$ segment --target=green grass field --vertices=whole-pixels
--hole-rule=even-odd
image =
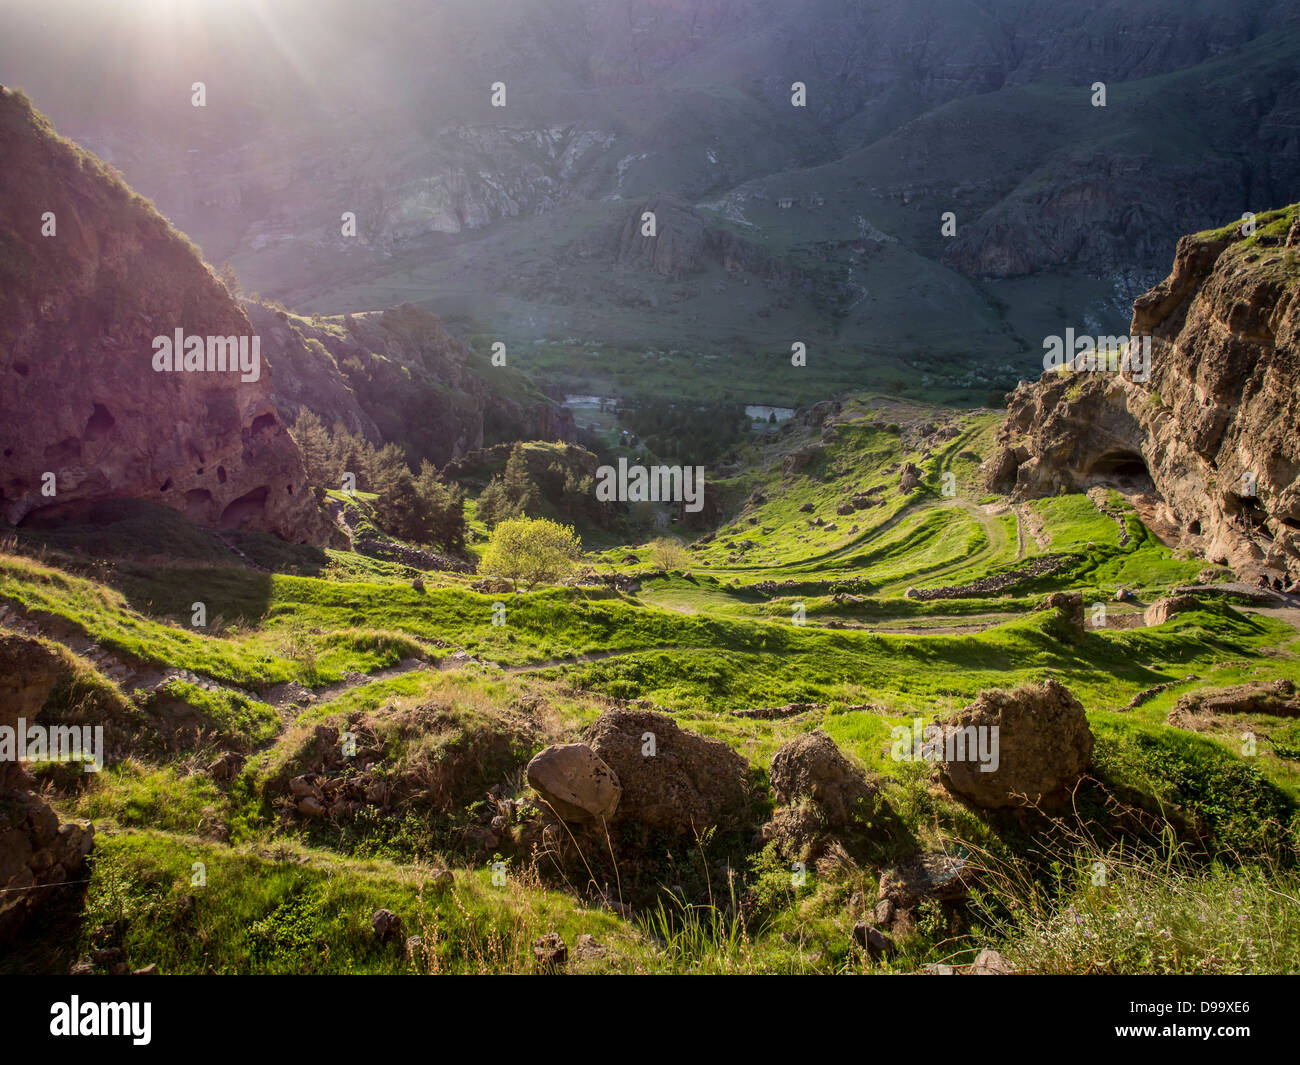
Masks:
[[[1061,496],[1015,508],[982,489],[978,470],[998,417],[850,399],[832,436],[801,425],[755,446],[746,464],[717,483],[726,514],[719,529],[688,541],[688,568],[655,573],[647,544],[592,549],[583,566],[638,579],[628,592],[591,584],[548,586],[518,596],[478,594],[464,575],[426,572],[418,591],[407,568],[346,553],[240,541],[266,569],[251,569],[214,536],[157,513],[150,537],[128,511],[96,533],[97,554],[76,528],[10,538],[0,559],[0,606],[63,648],[76,676],[59,687],[46,713],[63,720],[92,705],[115,737],[109,767],[86,781],[43,770],[61,815],[91,819],[99,829],[85,899],[41,916],[36,937],[2,964],[11,971],[60,970],[89,949],[96,927],[120,921],[129,957],[171,972],[509,972],[531,967],[531,942],[545,931],[594,936],[604,947],[576,965],[595,972],[836,972],[968,961],[986,944],[1034,971],[1296,971],[1299,922],[1278,899],[1294,893],[1300,727],[1288,719],[1226,720],[1198,734],[1165,723],[1179,694],[1252,680],[1300,679],[1300,636],[1286,619],[1208,600],[1158,627],[1132,626],[1138,609],[1206,568],[1161,546],[1118,495],[1106,498],[1130,535],[1085,495]],[[855,763],[878,777],[898,826],[879,858],[818,867],[798,888],[771,849],[728,838],[666,851],[677,881],[623,915],[529,859],[478,853],[463,841],[493,784],[526,796],[522,765],[545,743],[571,739],[613,699],[643,699],[672,713],[679,726],[733,745],[761,787],[781,743],[821,727]],[[1054,676],[1086,707],[1097,744],[1078,816],[1046,827],[966,806],[937,786],[923,767],[889,757],[891,729],[957,713],[981,691]],[[852,896],[873,898],[882,865],[905,846],[978,853],[990,880],[955,932],[937,912],[915,925],[889,963],[871,963],[851,948]],[[384,781],[419,788],[406,806],[383,817],[307,824],[284,815],[287,780],[309,764],[315,728],[326,725],[382,737]],[[1072,631],[1039,600],[1058,589],[1110,606],[1111,624]],[[383,905],[424,945],[397,951],[375,940],[368,914]],[[1257,902],[1235,940],[1206,915],[1243,896]],[[203,768],[225,749],[247,757],[233,782],[218,786]],[[760,719],[731,712],[790,703],[816,704],[795,718]],[[816,441],[822,448],[803,468],[783,472],[782,456]],[[1094,861],[1113,863],[1117,878],[1101,891],[1084,874]],[[1118,801],[1166,830],[1135,830],[1114,812]],[[1027,563],[1058,554],[1067,561],[1054,575],[1021,574]],[[1271,738],[1249,757],[1241,753],[1240,732],[1249,727]],[[882,503],[837,515],[845,501],[873,489]],[[899,470],[910,461],[922,471],[915,491],[899,491]],[[1002,575],[1001,590],[965,593],[959,587]],[[907,589],[956,588],[958,595],[910,598]],[[316,693],[306,703],[284,697],[286,683]],[[1137,605],[1110,602],[1120,584],[1135,591]],[[162,538],[185,549],[161,562]],[[193,625],[194,603],[205,604],[207,624]],[[1129,711],[1137,693],[1169,686]],[[167,733],[176,720],[190,722],[183,739]],[[492,624],[494,602],[505,605],[505,625]]]

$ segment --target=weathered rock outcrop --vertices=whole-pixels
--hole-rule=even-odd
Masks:
[[[949,787],[985,809],[1033,803],[1051,803],[1063,797],[1089,765],[1093,748],[1093,737],[1082,705],[1062,684],[1050,678],[1040,685],[1027,685],[1012,691],[985,691],[960,714],[943,725],[942,751],[936,751],[944,780]],[[977,754],[992,753],[996,756],[983,761]]]
[[[1022,383],[1011,396],[998,451],[985,467],[989,484],[1021,499],[1080,489],[1106,479],[1140,484],[1148,475],[1159,497],[1152,515],[1154,522],[1179,532],[1211,561],[1231,565],[1242,573],[1300,574],[1300,271],[1284,241],[1300,205],[1258,217],[1255,237],[1226,229],[1182,238],[1170,277],[1135,301],[1130,336],[1151,336],[1152,364],[1149,379],[1130,370],[1048,374],[1035,383]]]
[[[264,530],[296,542],[323,542],[329,529],[307,486],[300,453],[275,413],[268,367],[263,359],[256,374],[228,370],[156,371],[154,337],[247,338],[251,357],[254,331],[240,308],[199,257],[198,250],[100,161],[59,136],[21,94],[0,90],[0,142],[6,162],[0,175],[0,514],[7,523],[36,523],[83,515],[97,501],[113,498],[145,499],[166,505],[207,526]]]
[[[670,717],[656,712],[617,708],[605,711],[586,730],[583,737],[594,753],[614,771],[623,791],[613,821],[629,821],[675,833],[701,833],[712,827],[735,827],[743,815],[748,797],[746,761],[723,741],[710,739],[682,730]]]
[[[21,764],[10,758],[0,758],[0,939],[12,933],[36,907],[45,902],[52,893],[45,889],[63,883],[78,872],[93,842],[93,828],[90,824],[60,823],[53,809],[33,792],[34,781]],[[0,636],[0,729],[13,738],[22,718],[26,727],[32,726],[57,680],[60,666],[59,656],[37,640],[15,634]]]

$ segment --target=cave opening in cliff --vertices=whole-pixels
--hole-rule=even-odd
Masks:
[[[1125,482],[1146,486],[1153,483],[1145,460],[1138,452],[1128,449],[1115,449],[1104,453],[1095,460],[1088,469],[1089,478],[1096,481]]]
[[[232,502],[224,509],[219,522],[219,528],[233,530],[243,528],[250,522],[260,518],[264,515],[266,503],[269,493],[269,486],[262,486],[241,496]]]

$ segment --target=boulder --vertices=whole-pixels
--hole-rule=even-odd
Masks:
[[[841,827],[850,823],[854,810],[871,800],[878,790],[877,785],[846,757],[827,734],[818,729],[796,737],[782,746],[773,757],[770,775],[773,792],[779,804],[791,804],[804,797],[811,799],[821,810],[827,824],[833,827]]]
[[[1014,970],[1010,964],[999,952],[989,949],[984,949],[977,957],[970,970],[970,975],[1009,975],[1014,974]]]
[[[875,961],[892,955],[896,949],[894,942],[890,937],[865,921],[860,921],[855,924],[853,931],[853,937],[856,944],[867,952],[869,957]]]
[[[945,901],[959,901],[967,896],[974,879],[974,871],[968,862],[963,859],[939,853],[928,853],[902,863],[882,873],[879,889],[880,904],[887,902],[900,909],[909,909],[926,899]],[[879,923],[889,923],[887,919]]]
[[[784,476],[789,476],[807,467],[823,449],[821,444],[812,444],[798,450],[786,454],[782,461],[782,472]]]
[[[900,491],[904,494],[910,493],[919,485],[921,471],[915,464],[908,462],[904,466],[901,472],[899,485]]]
[[[561,936],[555,932],[549,932],[534,941],[532,948],[536,964],[539,970],[543,972],[556,972],[561,970],[566,966],[568,954],[567,946]]]
[[[226,751],[208,765],[208,772],[215,782],[228,783],[234,780],[242,769],[246,760],[244,756],[238,752]]]
[[[994,690],[981,693],[977,700],[943,727],[942,750],[935,750],[944,781],[950,789],[986,809],[1033,803],[1052,803],[1064,796],[1089,766],[1093,747],[1093,737],[1082,705],[1066,688],[1052,678],[1038,685],[1026,685],[1012,691]],[[974,754],[981,749],[997,756],[988,758],[989,770]]]
[[[1055,609],[1070,629],[1079,634],[1084,633],[1084,615],[1083,598],[1081,593],[1055,592],[1045,597],[1039,605],[1038,610]]]
[[[619,775],[584,742],[548,746],[528,762],[526,773],[529,784],[561,819],[578,822],[611,820],[619,806],[622,790]]]
[[[675,833],[702,832],[711,827],[739,827],[748,806],[748,763],[726,743],[684,731],[669,717],[660,713],[623,708],[606,709],[586,730],[584,737],[591,748],[614,772],[623,790],[613,821],[634,822]]]
[[[383,939],[387,939],[401,934],[402,925],[401,918],[386,908],[379,908],[372,913],[371,924],[376,935]]]
[[[1158,599],[1144,611],[1144,622],[1146,626],[1153,626],[1162,624],[1178,613],[1198,608],[1200,604],[1195,597],[1188,595],[1176,595]]]

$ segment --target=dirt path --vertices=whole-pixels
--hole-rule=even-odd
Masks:
[[[210,692],[227,692],[249,700],[265,702],[282,711],[303,704],[330,700],[352,688],[430,667],[429,662],[412,657],[370,674],[350,673],[337,682],[311,687],[292,681],[259,688],[245,688],[183,668],[141,661],[109,649],[61,619],[32,616],[8,604],[0,603],[0,629],[51,640],[87,662],[103,677],[113,682],[129,698],[139,703],[175,682],[188,684]]]

